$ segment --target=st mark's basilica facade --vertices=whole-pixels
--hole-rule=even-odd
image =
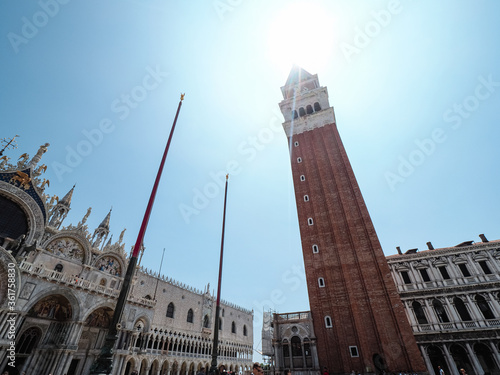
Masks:
[[[23,372],[32,375],[61,374],[73,375],[88,374],[103,345],[122,284],[129,257],[123,242],[124,229],[117,242],[113,242],[110,233],[111,210],[95,230],[91,231],[86,223],[91,207],[76,225],[64,223],[73,199],[74,187],[61,199],[46,194],[47,181],[42,177],[47,167],[40,162],[49,145],[44,143],[31,160],[28,154],[22,154],[18,161],[11,164],[7,155],[0,159],[0,371],[13,375]],[[215,313],[215,300],[208,284],[202,291],[138,266],[122,317],[113,363],[113,375],[128,375],[135,371],[142,375],[193,375],[201,369],[210,367]],[[251,368],[253,345],[253,312],[222,300],[220,323],[218,364],[231,371],[244,372]]]

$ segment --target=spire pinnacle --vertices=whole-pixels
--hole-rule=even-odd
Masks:
[[[110,210],[104,219],[101,223],[98,228],[103,228],[108,230],[109,232],[110,218],[111,212],[112,210],[112,206]]]
[[[69,207],[70,206],[73,193],[74,189],[76,185],[75,183],[71,189],[58,203]]]

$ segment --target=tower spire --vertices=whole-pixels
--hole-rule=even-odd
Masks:
[[[99,228],[103,228],[109,230],[110,221],[110,217],[112,210],[112,206],[110,210],[104,219],[99,226]]]
[[[76,185],[73,185],[69,192],[60,200],[57,203],[53,208],[49,215],[49,226],[59,229],[59,228],[69,212],[71,208],[70,206],[73,193]]]
[[[76,186],[76,184],[75,184],[62,199],[58,202],[59,204],[67,206],[69,209],[71,202],[73,193]]]
[[[101,245],[102,242],[103,246],[109,234],[110,230],[109,231],[110,223],[110,217],[112,209],[112,207],[104,219],[101,223],[95,230],[92,238],[93,244],[92,242],[92,247],[97,248]]]

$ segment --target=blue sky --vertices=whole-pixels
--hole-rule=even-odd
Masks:
[[[6,153],[16,160],[24,151],[33,156],[43,142],[52,144],[42,160],[49,167],[45,175],[52,182],[48,192],[61,197],[76,183],[71,210],[65,224],[79,222],[90,205],[94,208],[87,222],[92,230],[102,221],[112,205],[111,230],[116,240],[124,227],[127,249],[134,244],[181,92],[186,94],[146,236],[143,265],[157,271],[162,250],[166,249],[162,273],[201,290],[208,283],[216,287],[223,203],[222,175],[230,171],[222,298],[255,310],[254,346],[259,349],[262,308],[281,312],[307,310],[308,305],[287,142],[278,105],[282,98],[280,90],[294,62],[319,78],[321,85],[327,86],[341,135],[386,255],[396,254],[395,247],[425,249],[428,240],[437,248],[471,240],[478,241],[480,232],[490,239],[500,238],[498,180],[500,101],[499,3],[494,1],[308,1],[211,1],[203,2],[42,0],[25,2],[4,1],[0,5],[0,114],[3,138],[19,134],[19,149]]]

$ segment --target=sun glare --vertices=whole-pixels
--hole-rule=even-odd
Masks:
[[[268,35],[268,51],[270,60],[281,70],[288,71],[294,63],[307,70],[312,71],[317,71],[326,66],[333,49],[333,21],[326,9],[313,2],[295,2],[276,15],[271,24]]]

